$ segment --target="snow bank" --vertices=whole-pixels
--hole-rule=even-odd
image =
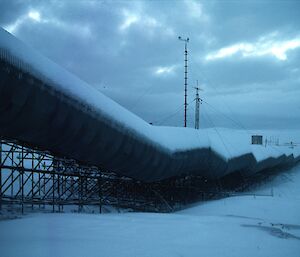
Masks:
[[[219,257],[251,257],[255,256],[290,257],[298,257],[300,250],[300,186],[300,170],[299,166],[287,173],[282,174],[273,181],[254,191],[252,196],[238,196],[197,204],[193,207],[173,214],[134,213],[90,215],[84,214],[30,214],[15,220],[0,221],[0,242],[1,256],[10,257],[28,257],[37,256],[42,257],[55,256],[74,257],[91,256],[130,257],[134,256],[145,257],[171,257],[175,256],[196,257],[202,256]],[[269,195],[272,187],[273,196]]]

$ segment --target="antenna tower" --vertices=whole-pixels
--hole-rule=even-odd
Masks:
[[[188,56],[187,43],[189,42],[189,38],[182,38],[180,35],[178,38],[179,40],[184,42],[185,44],[185,49],[184,53],[185,57],[184,62],[184,69],[185,67],[184,74],[184,127],[187,127],[187,98],[188,74],[188,69],[187,71],[188,65]]]
[[[200,125],[199,127],[200,117],[200,106],[201,100],[199,96],[199,90],[201,90],[198,85],[198,79],[197,82],[197,87],[195,87],[196,91],[195,106],[195,129],[199,129]]]

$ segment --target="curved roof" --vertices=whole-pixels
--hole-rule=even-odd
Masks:
[[[1,28],[0,30],[0,135],[16,139],[66,157],[75,159],[84,163],[96,166],[123,175],[146,181],[152,181],[185,174],[201,175],[212,178],[217,178],[236,171],[240,171],[249,174],[286,162],[293,162],[299,159],[293,156],[290,148],[278,149],[250,146],[248,135],[243,132],[224,129],[217,132],[213,129],[195,130],[190,128],[158,127],[149,124],[124,108],[75,76],[29,47]]]

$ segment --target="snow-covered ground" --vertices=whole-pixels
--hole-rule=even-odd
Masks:
[[[87,214],[28,214],[19,219],[0,221],[0,256],[7,257],[15,257],[70,256],[74,257],[95,256],[150,256],[220,256],[224,257],[243,256],[285,256],[300,256],[300,165],[283,173],[266,185],[253,191],[257,196],[238,196],[204,203],[196,204],[192,207],[176,213],[170,214],[135,213]],[[273,196],[258,196],[269,194],[273,191]]]

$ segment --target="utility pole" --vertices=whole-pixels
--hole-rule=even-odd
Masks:
[[[201,100],[199,96],[199,90],[201,90],[198,85],[198,79],[197,82],[197,87],[195,87],[196,91],[195,106],[196,104],[195,109],[195,129],[199,129],[200,125],[199,127],[200,115],[200,108]]]
[[[180,35],[178,38],[179,40],[184,42],[185,44],[185,50],[184,55],[185,53],[184,66],[185,70],[184,71],[184,127],[187,127],[187,93],[187,88],[188,76],[187,78],[188,72],[187,70],[188,66],[188,62],[187,55],[188,57],[187,45],[188,41],[189,43],[189,38],[182,38]]]

